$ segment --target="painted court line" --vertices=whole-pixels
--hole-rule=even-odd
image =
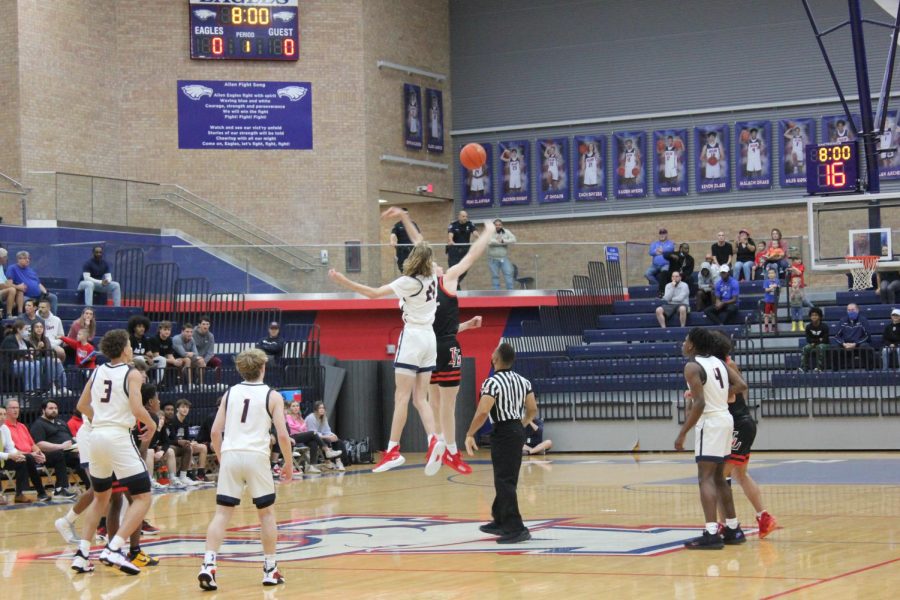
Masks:
[[[885,566],[893,563],[900,562],[900,556],[893,559],[870,565],[830,577],[822,579],[818,581],[794,588],[765,597],[760,600],[769,600],[789,595],[802,590],[807,589],[826,583]]]

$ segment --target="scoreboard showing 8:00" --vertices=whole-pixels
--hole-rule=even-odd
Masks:
[[[190,0],[190,38],[192,59],[245,60],[299,60],[299,35],[298,0]]]

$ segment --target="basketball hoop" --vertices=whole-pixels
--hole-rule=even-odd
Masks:
[[[845,258],[850,265],[850,271],[852,275],[853,281],[851,290],[855,291],[865,290],[872,287],[872,275],[875,273],[879,256],[846,256]]]

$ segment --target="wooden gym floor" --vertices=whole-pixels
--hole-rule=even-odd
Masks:
[[[253,541],[257,519],[246,498],[237,514],[219,560],[219,591],[207,597],[295,598],[314,592],[332,598],[790,598],[897,598],[900,581],[900,454],[858,453],[756,454],[751,462],[751,472],[762,485],[766,505],[783,527],[761,541],[753,533],[746,544],[717,551],[683,551],[681,541],[698,534],[702,520],[692,458],[686,454],[612,455],[551,455],[524,459],[519,488],[520,506],[534,539],[516,546],[499,546],[476,528],[488,519],[493,490],[488,454],[481,452],[469,477],[444,470],[431,479],[421,472],[422,455],[409,455],[406,467],[379,475],[354,466],[345,473],[309,477],[278,486],[279,566],[288,583],[275,589],[261,587],[260,547]],[[95,574],[77,575],[68,570],[72,548],[64,546],[52,523],[69,505],[0,509],[0,598],[6,600],[178,597],[200,594],[196,578],[207,523],[214,510],[214,488],[156,494],[149,520],[163,530],[159,536],[144,538],[144,550],[161,558],[161,563],[133,578],[98,564]],[[754,512],[738,487],[734,489],[738,513],[748,533],[755,530]]]

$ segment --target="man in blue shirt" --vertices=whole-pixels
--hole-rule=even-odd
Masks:
[[[719,272],[720,278],[715,285],[715,304],[706,308],[704,312],[709,320],[718,325],[723,325],[733,321],[736,317],[738,310],[739,286],[738,281],[731,276],[729,265],[722,265]]]
[[[8,279],[13,282],[15,288],[22,292],[25,298],[40,299],[42,295],[46,295],[51,304],[51,312],[57,313],[58,300],[56,295],[52,293],[48,293],[46,288],[40,282],[38,275],[30,266],[30,254],[26,251],[21,251],[16,254],[17,263],[8,267],[7,274]]]
[[[652,258],[651,266],[646,270],[645,277],[651,285],[660,287],[660,282],[657,275],[664,271],[669,271],[669,261],[666,255],[673,253],[675,249],[674,242],[667,238],[667,229],[661,227],[658,232],[659,236],[659,240],[650,244],[649,254]]]
[[[93,306],[93,295],[95,291],[113,295],[114,306],[121,306],[121,292],[119,283],[112,280],[111,272],[108,264],[103,258],[103,247],[95,246],[92,252],[92,259],[85,262],[82,269],[82,280],[78,286],[78,291],[84,290],[85,306]]]

